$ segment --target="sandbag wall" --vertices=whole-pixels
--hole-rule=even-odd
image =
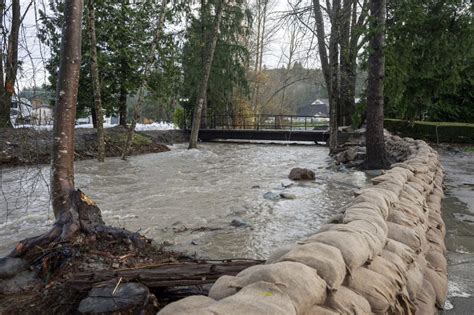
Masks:
[[[180,314],[220,314],[224,315],[239,314],[282,314],[286,315],[297,314],[435,314],[443,307],[447,292],[447,266],[444,241],[445,227],[441,214],[443,171],[436,152],[423,141],[389,136],[392,150],[397,147],[407,158],[402,162],[392,164],[391,168],[382,175],[372,179],[371,184],[360,190],[354,200],[343,210],[341,223],[324,225],[319,232],[295,244],[277,249],[271,256],[265,265],[254,266],[243,271],[236,276],[222,276],[211,288],[209,296],[192,296],[171,304],[160,311],[159,315]]]

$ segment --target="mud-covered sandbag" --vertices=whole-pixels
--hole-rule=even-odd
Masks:
[[[402,243],[392,239],[388,238],[387,241],[386,245],[384,249],[394,253],[398,255],[407,265],[412,264],[415,260],[417,256],[414,250]]]
[[[392,283],[389,279],[382,275],[363,267],[355,270],[350,277],[347,278],[348,287],[357,292],[367,299],[371,307],[371,310],[375,313],[382,313],[384,314],[394,309],[396,303],[396,299],[398,291],[396,284]]]
[[[184,314],[189,315],[193,314],[200,315],[214,315],[209,311],[203,309],[217,302],[211,298],[204,296],[197,295],[195,296],[190,296],[173,303],[169,304],[158,313],[158,315],[171,315]]]
[[[287,253],[296,246],[298,246],[295,244],[289,244],[279,247],[272,251],[267,260],[265,263],[267,264],[271,264],[278,261],[281,257]]]
[[[250,267],[240,272],[234,280],[232,285],[238,288],[242,288],[246,286],[259,281],[263,281],[275,284],[285,293],[290,297],[298,313],[315,304],[323,304],[326,298],[326,282],[318,276],[317,271],[301,263],[285,261],[267,265],[258,265]]]
[[[241,289],[234,286],[233,285],[233,281],[234,281],[236,277],[234,276],[222,275],[224,276],[219,277],[215,283],[212,286],[209,292],[208,296],[213,299],[216,300],[220,300],[236,293]]]
[[[258,281],[243,288],[236,294],[221,300],[205,309],[207,311],[214,315],[240,315],[244,314],[249,315],[294,315],[298,314],[295,309],[291,299],[286,293],[281,290],[281,285],[280,287],[275,284],[261,281]]]
[[[327,297],[326,304],[329,308],[334,309],[337,313],[343,315],[364,315],[372,313],[370,305],[366,298],[354,291],[342,285],[337,291],[329,292]]]
[[[448,282],[447,275],[441,271],[437,271],[433,269],[428,267],[425,272],[424,278],[429,282],[430,282],[436,294],[436,304],[438,308],[442,309],[446,300],[448,288]]]
[[[422,244],[423,236],[418,233],[413,229],[409,227],[402,226],[402,225],[390,222],[387,222],[388,228],[388,238],[392,239],[402,243],[408,246],[417,252],[420,252],[422,248]]]
[[[447,262],[446,258],[443,253],[436,251],[428,251],[426,254],[426,259],[429,264],[433,269],[437,271],[441,271],[443,274],[447,274]]]
[[[323,306],[315,305],[308,310],[303,314],[308,315],[339,315],[340,313]]]
[[[425,315],[431,315],[438,314],[438,311],[435,305],[436,301],[436,294],[430,282],[424,280],[421,290],[417,294],[415,303],[416,309],[416,314]]]
[[[328,288],[332,290],[334,289],[338,289],[344,280],[346,273],[346,266],[342,254],[338,248],[322,243],[316,242],[297,246],[281,257],[279,261],[290,261],[302,263],[316,270],[318,274],[326,283]]]
[[[328,231],[313,235],[313,236],[301,242],[303,244],[318,242],[333,246],[340,250],[344,259],[345,264],[349,271],[351,271],[363,265],[371,257],[372,253],[367,240],[361,233],[340,231]]]

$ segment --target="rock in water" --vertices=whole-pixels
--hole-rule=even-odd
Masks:
[[[238,227],[245,227],[250,225],[245,221],[239,218],[237,218],[233,220],[232,219],[231,226]]]
[[[113,313],[118,313],[123,312],[129,314],[140,313],[147,306],[149,299],[149,291],[147,287],[138,283],[125,283],[120,285],[113,293],[115,286],[109,286],[93,288],[89,293],[88,297],[82,300],[79,305],[78,312],[80,314]]]
[[[289,178],[289,179],[294,180],[314,180],[315,178],[315,173],[312,171],[308,169],[300,168],[294,168],[290,171]]]
[[[0,258],[0,279],[6,279],[11,278],[18,274],[19,273],[28,269],[28,263],[24,260],[19,258],[3,257],[5,258]]]
[[[280,197],[284,199],[296,199],[296,195],[289,193],[284,192],[280,194]]]
[[[276,201],[280,199],[280,195],[276,193],[272,192],[268,192],[264,194],[263,197],[268,200]]]

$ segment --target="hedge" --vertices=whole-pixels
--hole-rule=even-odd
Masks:
[[[474,144],[474,124],[465,123],[443,122],[434,122],[416,121],[412,127],[408,121],[393,119],[385,119],[384,124],[386,129],[403,137],[409,137],[426,140],[433,142],[448,143],[459,143]]]

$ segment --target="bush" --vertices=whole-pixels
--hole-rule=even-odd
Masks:
[[[185,125],[184,109],[180,107],[177,107],[174,112],[173,117],[173,123],[181,129],[184,129]]]
[[[410,137],[418,139],[422,139],[434,142],[447,143],[465,143],[474,144],[474,124],[464,123],[438,122],[433,122],[415,121],[412,126],[408,121],[393,119],[385,119],[384,123],[387,130],[398,134],[404,137]]]

